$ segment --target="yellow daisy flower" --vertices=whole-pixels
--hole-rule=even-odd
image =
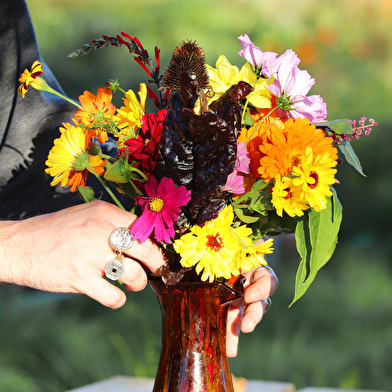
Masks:
[[[184,267],[192,267],[196,265],[195,269],[198,274],[202,274],[200,280],[213,282],[215,278],[228,278],[239,275],[240,271],[234,265],[234,258],[240,249],[241,245],[237,238],[230,232],[230,227],[233,222],[234,216],[233,210],[231,206],[226,206],[216,219],[207,222],[201,227],[196,225],[192,227],[190,232],[184,235],[179,239],[174,242],[174,249],[181,257],[180,263]]]
[[[305,155],[301,160],[299,167],[293,167],[293,172],[296,177],[292,179],[293,185],[302,187],[303,196],[307,201],[311,207],[318,211],[326,208],[327,201],[326,196],[332,196],[332,192],[329,186],[335,183],[335,174],[337,170],[332,168],[337,165],[336,160],[330,158],[328,152],[326,152],[322,155],[317,155],[314,159],[313,155],[313,151],[311,147],[307,147]]]
[[[273,253],[273,241],[271,238],[266,241],[260,244],[256,245],[244,246],[235,257],[235,261],[237,265],[237,268],[241,271],[249,271],[253,268],[260,265],[267,265],[264,255]]]
[[[78,185],[84,186],[86,182],[87,172],[87,165],[91,166],[99,175],[103,174],[103,170],[104,161],[98,156],[90,156],[86,150],[86,144],[87,142],[86,135],[82,128],[73,126],[68,124],[66,129],[62,133],[60,138],[54,140],[54,145],[48,155],[48,160],[45,162],[48,167],[44,170],[54,178],[50,185],[54,186],[60,183],[62,187],[70,184],[72,193],[76,190]]]
[[[207,71],[212,89],[215,93],[213,97],[209,99],[209,104],[214,101],[218,100],[221,96],[225,94],[227,90],[240,81],[243,81],[254,87],[257,77],[253,71],[249,63],[245,63],[243,67],[239,71],[238,67],[231,65],[225,56],[221,55],[216,62],[216,68],[207,65]],[[253,92],[249,94],[248,98],[250,104],[258,108],[271,108],[271,92],[264,86],[273,80],[260,78],[256,84]]]
[[[289,177],[280,177],[278,174],[275,178],[275,184],[272,190],[272,199],[271,201],[276,210],[277,215],[283,216],[283,210],[291,217],[303,215],[303,211],[309,209],[306,199],[302,195],[302,188],[297,186],[293,186],[292,179]]]
[[[130,127],[134,129],[137,129],[141,127],[142,118],[145,113],[145,104],[147,96],[147,88],[145,84],[141,82],[140,87],[139,94],[140,102],[137,98],[135,94],[132,90],[128,90],[126,96],[123,100],[125,105],[118,109],[116,117],[117,121],[117,126],[120,128]]]

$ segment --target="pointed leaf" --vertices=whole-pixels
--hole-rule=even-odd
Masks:
[[[340,149],[344,155],[347,162],[355,168],[358,172],[364,176],[366,176],[363,172],[359,159],[355,153],[352,147],[350,142],[346,141],[344,141],[339,147]]]
[[[297,224],[296,235],[297,248],[301,258],[300,264],[296,275],[295,292],[294,298],[290,306],[302,296],[306,291],[315,278],[317,273],[328,261],[331,257],[337,244],[337,236],[339,231],[342,218],[342,207],[336,195],[336,193],[332,188],[333,196],[328,198],[327,208],[319,212],[311,209],[307,216]]]
[[[316,126],[322,128],[327,127],[329,128],[337,134],[352,134],[353,130],[352,126],[349,120],[347,119],[340,119],[329,122],[316,124]]]

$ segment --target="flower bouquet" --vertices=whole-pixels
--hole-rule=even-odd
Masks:
[[[164,321],[161,358],[153,392],[173,390],[190,391],[232,391],[233,387],[224,348],[228,305],[243,294],[241,273],[266,265],[265,254],[272,253],[272,235],[294,233],[300,258],[296,279],[293,303],[302,296],[313,281],[319,269],[327,263],[334,251],[342,218],[342,208],[334,188],[337,170],[343,158],[363,175],[361,166],[349,142],[370,132],[377,123],[371,119],[326,121],[327,108],[319,95],[307,95],[314,82],[307,71],[299,69],[299,58],[291,49],[281,54],[260,51],[245,34],[238,38],[242,47],[238,54],[246,60],[241,69],[234,66],[221,54],[214,67],[206,65],[203,51],[195,42],[186,41],[177,47],[165,72],[161,76],[160,51],[156,46],[153,60],[138,38],[122,33],[114,37],[105,35],[70,54],[75,57],[105,46],[125,46],[148,75],[147,83],[140,83],[139,93],[122,89],[117,81],[111,80],[95,94],[85,91],[76,103],[54,90],[40,77],[42,70],[38,61],[21,75],[19,91],[23,98],[29,87],[53,93],[76,105],[75,117],[59,129],[61,133],[48,155],[46,172],[53,177],[52,185],[69,186],[72,193],[78,190],[83,200],[89,202],[98,198],[89,184],[89,176],[95,176],[116,204],[137,214],[138,218],[129,230],[134,239],[143,242],[150,238],[163,248],[167,262],[161,269],[161,277],[150,277],[150,283],[160,302]],[[123,93],[123,106],[117,108],[112,104],[113,93]],[[152,100],[156,107],[155,112],[146,112],[146,99]]]
[[[264,255],[272,252],[272,235],[294,233],[300,258],[293,302],[302,296],[314,279],[318,270],[327,263],[334,251],[342,216],[342,208],[335,190],[337,168],[344,159],[362,174],[361,166],[349,141],[369,133],[376,122],[362,118],[359,123],[346,119],[326,122],[327,106],[319,95],[307,95],[314,81],[306,71],[299,68],[300,58],[290,49],[281,55],[271,52],[263,52],[244,34],[238,38],[242,47],[239,53],[246,61],[241,70],[234,66],[221,54],[214,67],[206,64],[203,51],[195,42],[187,41],[177,47],[165,72],[161,74],[160,51],[156,46],[153,60],[138,38],[122,33],[115,37],[105,36],[82,47],[68,56],[76,57],[105,46],[125,46],[148,75],[147,83],[141,83],[139,93],[122,89],[117,81],[111,80],[95,94],[85,91],[75,103],[54,90],[40,76],[42,71],[40,62],[33,63],[31,71],[25,70],[20,79],[19,93],[24,96],[29,86],[58,95],[76,105],[75,117],[60,128],[61,134],[48,155],[46,172],[53,176],[52,185],[70,186],[72,192],[79,191],[85,202],[96,199],[94,191],[87,185],[89,175],[95,175],[116,204],[125,209],[120,199],[134,202],[128,209],[140,216],[130,229],[133,239],[143,241],[150,237],[162,246],[168,261],[162,272],[163,280],[170,285],[190,277],[205,281],[225,282],[257,266],[267,264]],[[117,108],[112,103],[113,93],[124,94],[123,107]],[[146,99],[152,100],[157,109],[154,113],[146,113]],[[104,149],[108,144],[113,147],[110,156]]]

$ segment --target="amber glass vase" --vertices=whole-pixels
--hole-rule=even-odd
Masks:
[[[157,296],[161,306],[163,323],[161,357],[155,381],[153,392],[233,392],[233,385],[226,352],[226,335],[227,315],[231,302],[242,297],[243,290],[242,284],[234,289],[225,284],[217,283],[204,283],[180,282],[172,286],[165,285],[161,279],[154,279],[149,282]]]

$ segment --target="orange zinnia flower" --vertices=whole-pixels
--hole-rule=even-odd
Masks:
[[[75,114],[75,118],[79,120],[83,125],[92,126],[96,125],[97,129],[93,129],[93,136],[97,136],[100,143],[103,144],[108,140],[107,132],[99,128],[102,123],[105,119],[111,120],[117,108],[112,103],[112,91],[104,87],[100,87],[96,96],[90,92],[85,91],[83,95],[79,96],[79,101],[85,110],[80,110]]]
[[[274,122],[269,125],[267,120],[261,123],[256,123],[251,129],[244,131],[240,138],[248,137],[253,130],[256,129],[255,134],[248,144],[248,150],[251,160],[251,174],[257,178],[264,178],[266,182],[272,180],[278,175],[282,177],[289,175],[294,166],[298,165],[301,158],[305,153],[307,147],[311,147],[313,152],[314,156],[323,155],[326,151],[330,159],[337,160],[337,149],[333,147],[331,138],[325,136],[323,130],[317,128],[306,119],[298,119],[294,120],[290,119],[283,124],[283,128],[278,122]]]

